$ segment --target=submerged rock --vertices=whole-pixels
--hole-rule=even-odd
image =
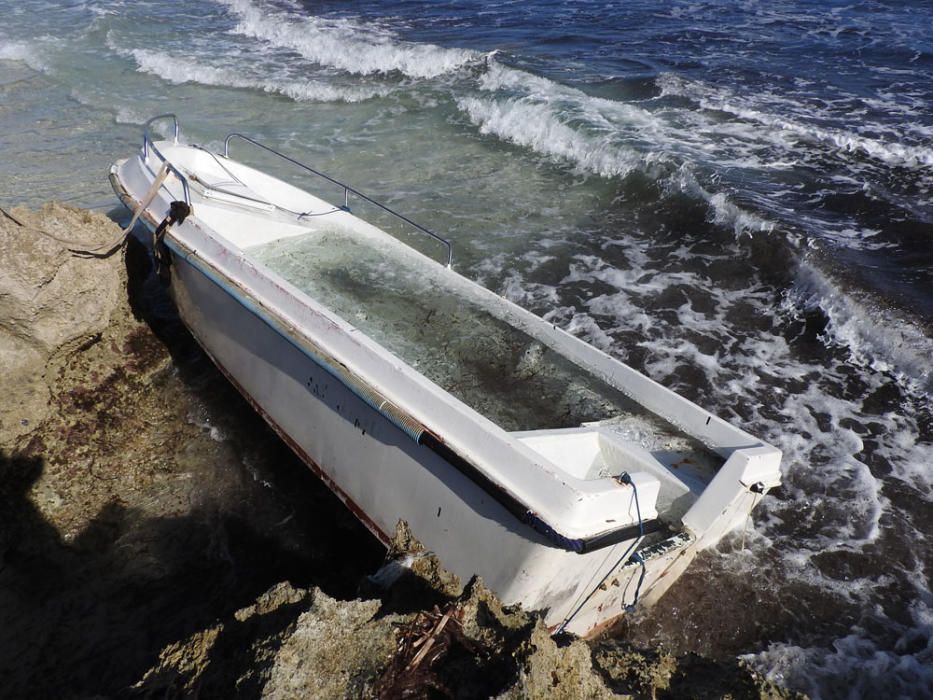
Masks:
[[[503,606],[478,578],[462,583],[416,541],[402,522],[388,554],[271,432],[206,359],[177,323],[159,321],[167,304],[147,273],[146,254],[138,244],[109,259],[77,258],[38,230],[89,244],[111,240],[119,230],[105,217],[51,204],[36,213],[18,209],[0,219],[0,477],[0,687],[9,697],[233,697],[400,698],[404,697],[599,698],[731,697],[772,698],[788,696],[740,665],[638,649],[613,641],[553,640],[537,615]]]
[[[692,654],[675,656],[662,650],[640,649],[618,640],[606,640],[595,645],[593,651],[594,664],[614,691],[629,693],[635,698],[692,698],[710,700],[723,698],[753,700],[789,700],[806,698],[803,694],[782,689],[767,680],[742,661],[718,662]]]

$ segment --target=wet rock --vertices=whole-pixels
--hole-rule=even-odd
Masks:
[[[596,667],[617,691],[629,693],[637,697],[654,697],[670,688],[671,678],[678,669],[677,659],[671,655],[662,651],[640,650],[629,645],[610,642],[596,645],[593,656]]]
[[[594,645],[593,656],[594,666],[603,676],[610,688],[617,692],[630,694],[636,698],[666,699],[685,698],[700,700],[710,700],[726,698],[749,700],[803,700],[804,695],[783,689],[771,683],[740,660],[714,661],[690,653],[676,657],[662,650],[641,649],[627,643],[614,640],[605,640]]]

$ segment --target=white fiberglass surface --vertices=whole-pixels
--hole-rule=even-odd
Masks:
[[[463,295],[446,282],[450,272],[338,225],[322,223],[316,232],[253,247],[246,253],[321,303],[467,405],[509,431],[575,427],[587,422],[611,420],[630,441],[649,451],[695,456],[698,462],[706,452],[702,445],[653,415],[624,394]]]

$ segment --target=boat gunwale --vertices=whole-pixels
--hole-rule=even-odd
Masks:
[[[763,447],[776,448],[696,404],[604,351],[466,277],[350,212],[336,208],[333,214],[347,216],[369,228],[367,235],[375,235],[420,261],[436,268],[440,274],[448,275],[459,292],[476,300],[502,307],[503,313],[495,316],[520,330],[628,397],[647,411],[667,422],[677,430],[699,441],[725,459],[738,449]],[[256,271],[260,272],[278,287],[289,292],[298,301],[307,301],[319,312],[327,316],[337,325],[366,339],[374,352],[387,355],[404,366],[405,370],[435,387],[455,401],[459,400],[342,316],[312,297],[250,254],[251,247],[242,247],[231,241],[215,228],[204,222],[204,226],[211,231],[212,237]],[[689,426],[646,402],[653,390],[681,408],[698,412],[706,419],[702,430]],[[235,165],[311,196],[326,204],[330,203],[281,179],[228,157],[228,164]],[[169,151],[176,149],[206,150],[201,147],[189,146],[168,141],[154,142]],[[636,390],[626,385],[625,378],[645,383]],[[500,429],[505,429],[465,404],[466,408]],[[730,434],[728,440],[715,440],[713,430]],[[592,358],[581,357],[581,353],[591,354]],[[162,188],[171,193],[166,182]],[[144,161],[152,174],[152,167]],[[158,151],[163,160],[166,155]]]
[[[437,399],[449,404],[456,404],[459,413],[467,412],[467,417],[476,423],[477,419],[487,431],[491,428],[498,433],[497,437],[510,447],[523,453],[524,458],[567,485],[567,481],[580,481],[584,489],[588,482],[571,477],[543,456],[526,448],[500,426],[458,399],[370,337],[366,332],[354,326],[334,311],[319,303],[313,298],[252,257],[241,248],[225,238],[222,234],[194,214],[193,217],[199,225],[189,219],[182,227],[192,226],[221,250],[228,253],[227,260],[236,260],[240,268],[262,277],[277,290],[285,294],[288,300],[298,304],[331,323],[346,336],[353,336],[353,341],[383,361],[391,364],[394,370],[401,372],[407,379],[416,381],[422,390],[428,390]],[[516,316],[519,323],[510,324],[528,333],[528,322],[540,326],[536,329],[546,333],[559,347],[555,348],[551,343],[546,344],[572,362],[621,391],[647,410],[670,423],[678,430],[707,444],[707,440],[677,422],[671,420],[668,416],[645,403],[637,393],[622,388],[619,381],[612,381],[612,374],[603,368],[595,367],[589,362],[581,362],[579,357],[560,353],[560,347],[569,343],[575,349],[582,348],[608,363],[610,369],[616,369],[635,375],[652,390],[660,390],[662,394],[675,399],[675,405],[686,405],[707,417],[706,425],[714,418],[722,424],[734,438],[740,436],[747,438],[747,444],[727,448],[727,457],[746,448],[766,448],[775,449],[731,424],[726,422],[611,356],[491,291],[456,273],[456,279],[468,284],[471,292],[489,296],[497,303],[503,305],[510,317]],[[453,445],[439,437],[438,432],[429,428],[429,421],[425,421],[394,403],[402,414],[410,418],[417,427],[423,428],[423,434],[431,435],[433,440],[451,454],[463,459],[466,464],[475,469],[499,491],[506,494],[524,507],[526,516],[531,516],[533,526],[535,520],[558,536],[557,542],[574,543],[569,548],[575,551],[591,551],[594,547],[587,547],[586,542],[602,541],[599,548],[622,540],[612,537],[613,533],[623,531],[627,528],[609,528],[600,533],[584,538],[569,538],[562,535],[533,510],[526,507],[527,501],[514,493],[513,489],[495,479],[489,472],[473,460],[466,457]],[[275,309],[275,300],[263,304],[262,294],[250,293],[229,274],[201,252],[186,245],[177,231],[170,230],[166,239],[179,246],[179,250],[190,263],[192,255],[245,293],[249,293],[256,305],[277,317],[287,330],[283,333],[263,319],[269,325],[294,343],[299,338],[302,342],[298,347],[306,343],[319,348],[319,344],[313,341],[301,328],[301,324],[296,322],[280,309]],[[335,360],[336,366],[342,368],[364,385],[384,396],[388,393],[369,375],[361,375],[346,364]],[[405,244],[364,220],[354,216],[354,220],[362,222],[383,236],[406,248]],[[442,269],[443,265],[416,250],[408,249],[411,254],[418,256]],[[288,183],[237,161],[232,161],[243,167],[288,185]],[[145,215],[148,223],[154,227],[157,220],[146,211]],[[164,142],[160,145],[181,148],[192,147]],[[148,161],[138,156],[151,175],[152,169]],[[121,187],[131,202],[138,204],[120,183]],[[541,462],[557,468],[559,473],[547,468]],[[174,196],[170,188],[163,184],[165,191]],[[118,163],[111,170],[113,181]],[[416,434],[406,430],[417,442]],[[532,337],[540,340],[537,333],[530,333]],[[156,151],[165,161],[167,156]],[[338,373],[337,378],[342,380]]]

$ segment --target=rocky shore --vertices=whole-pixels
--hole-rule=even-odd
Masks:
[[[0,581],[0,694],[9,697],[265,697],[738,698],[782,698],[795,696],[768,683],[737,661],[724,663],[635,647],[618,638],[591,641],[552,639],[536,616],[503,607],[479,580],[458,582],[399,525],[395,545],[388,554],[272,433],[220,375],[173,316],[170,303],[151,275],[146,249],[132,238],[124,253],[103,259],[70,253],[61,239],[96,246],[120,234],[114,222],[99,214],[51,204],[35,212],[19,208],[0,215]]]

